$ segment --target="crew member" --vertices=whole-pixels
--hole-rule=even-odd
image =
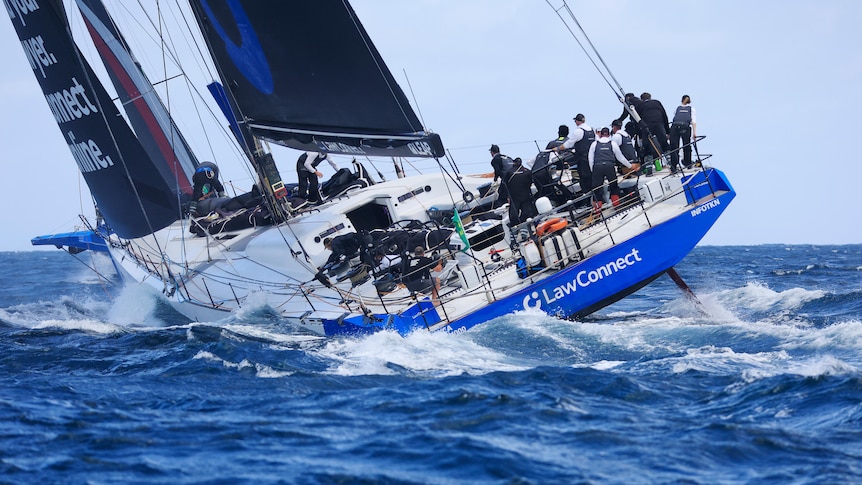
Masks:
[[[669,128],[668,130],[669,123],[666,111],[661,102],[652,98],[650,93],[645,92],[641,94],[642,103],[638,106],[637,111],[648,130],[651,135],[655,137],[652,143],[649,138],[643,141],[649,155],[653,155],[657,158],[669,150],[668,136]],[[653,147],[653,142],[657,142],[658,147]],[[661,153],[655,153],[656,148],[660,149]]]
[[[514,161],[513,171],[508,176],[508,183],[510,194],[510,201],[509,210],[510,226],[514,226],[520,223],[525,222],[528,218],[536,216],[538,212],[533,197],[531,188],[533,179],[530,170],[522,166],[521,159],[517,157]]]
[[[586,194],[591,192],[592,188],[592,175],[589,167],[588,154],[589,149],[592,143],[595,139],[595,132],[585,121],[585,116],[582,114],[577,114],[574,120],[577,127],[569,136],[563,144],[553,149],[554,151],[562,153],[569,150],[574,149],[575,160],[577,167],[581,191]]]
[[[319,178],[324,175],[316,168],[325,159],[336,172],[338,167],[327,153],[309,151],[304,153],[298,158],[296,167],[298,179],[298,192],[297,197],[307,200],[312,203],[320,203],[323,198],[319,186]]]
[[[327,260],[326,265],[336,262],[340,260],[349,259],[359,254],[361,262],[368,265],[370,268],[374,266],[374,261],[370,254],[369,249],[373,246],[373,242],[370,236],[353,232],[331,238],[324,239],[323,243],[325,248],[332,252]]]
[[[635,162],[637,159],[637,155],[632,136],[626,130],[622,128],[622,120],[613,120],[611,131],[612,135],[611,139],[619,146],[624,157],[631,162]]]
[[[225,196],[225,190],[218,177],[218,168],[213,162],[203,162],[198,167],[193,175],[192,180],[194,185],[193,190],[192,202],[190,208],[190,212],[195,215],[204,216],[214,212],[223,216],[221,208],[232,199]]]
[[[610,200],[615,208],[619,205],[620,189],[617,180],[616,171],[614,162],[617,161],[630,169],[632,165],[624,156],[619,147],[610,137],[610,131],[607,127],[603,127],[600,132],[600,137],[591,145],[588,156],[593,176],[592,185],[597,188],[603,185],[606,179],[609,183]],[[601,195],[602,191],[597,190],[594,194],[594,208],[597,213],[601,211],[603,201]]]
[[[495,182],[499,180],[499,185],[497,198],[492,204],[491,208],[500,207],[508,201],[509,193],[506,184],[507,173],[511,171],[513,163],[511,158],[505,155],[501,154],[498,145],[492,144],[489,150],[492,157],[491,164],[493,169],[494,179]]]
[[[680,106],[676,110],[670,130],[671,156],[671,168],[674,173],[678,172],[680,142],[683,141],[683,163],[686,168],[690,167],[692,163],[691,152],[691,143],[696,137],[696,113],[694,107],[690,104],[692,99],[687,95],[683,95]]]
[[[408,289],[412,292],[428,293],[429,289],[435,300],[438,299],[438,287],[439,283],[436,278],[432,278],[430,271],[438,272],[442,270],[442,262],[439,260],[434,260],[426,256],[424,247],[416,246],[413,256],[406,260],[402,270],[403,280]]]

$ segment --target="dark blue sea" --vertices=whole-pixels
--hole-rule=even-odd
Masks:
[[[106,280],[63,252],[0,252],[0,483],[271,483],[330,484],[375,483],[415,484],[732,483],[862,483],[862,245],[698,247],[676,268],[699,297],[708,314],[703,316],[666,275],[628,298],[581,321],[565,321],[532,312],[508,315],[460,335],[416,333],[405,338],[388,332],[361,338],[323,338],[295,334],[268,308],[251,308],[218,322],[189,324],[174,314],[158,296],[136,287],[119,288],[106,260],[95,260]]]

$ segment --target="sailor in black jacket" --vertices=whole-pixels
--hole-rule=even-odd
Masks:
[[[213,212],[217,212],[232,199],[225,196],[225,189],[219,180],[219,171],[217,166],[211,162],[203,162],[197,168],[192,178],[194,186],[191,206],[190,210],[193,215],[205,216]]]
[[[532,175],[529,169],[523,167],[520,158],[515,158],[514,163],[513,170],[508,176],[507,182],[509,187],[510,197],[509,214],[510,222],[510,226],[525,222],[528,218],[536,216],[538,212],[535,206],[532,194]]]
[[[492,144],[489,150],[492,157],[491,163],[494,175],[494,181],[500,180],[497,198],[492,204],[492,208],[501,206],[507,202],[509,196],[509,192],[506,184],[508,172],[512,170],[512,159],[505,155],[501,154],[498,145]]]
[[[668,136],[669,130],[669,123],[666,111],[660,101],[651,98],[650,93],[644,92],[641,96],[642,104],[637,108],[637,112],[649,130],[651,134],[655,136],[659,146],[658,147],[663,153],[669,150]],[[652,148],[649,140],[645,140],[645,146],[647,147],[648,153],[652,154]]]
[[[327,261],[327,265],[341,260],[351,258],[359,254],[361,262],[373,267],[373,259],[369,251],[373,245],[372,237],[365,233],[357,233],[353,232],[331,238],[327,238],[323,241],[324,247],[332,252]]]

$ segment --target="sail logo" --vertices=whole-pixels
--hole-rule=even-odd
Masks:
[[[209,5],[208,0],[201,0],[201,4],[218,36],[224,41],[224,45],[228,55],[242,75],[257,89],[265,94],[272,94],[274,90],[274,80],[267,60],[259,40],[246,13],[238,0],[227,0],[227,4],[234,18],[236,29],[240,35],[240,41],[239,46],[228,36],[223,26],[219,23]]]
[[[540,309],[543,303],[550,304],[576,292],[578,288],[584,288],[601,281],[629,268],[634,265],[643,261],[637,248],[633,248],[629,253],[592,270],[582,270],[576,273],[575,278],[565,283],[549,289],[544,287],[539,294],[538,290],[525,297],[522,302],[525,309],[531,308]]]
[[[433,155],[432,149],[429,143],[422,141],[418,141],[416,142],[411,142],[407,144],[408,149],[415,155],[424,156],[429,156]]]
[[[321,141],[317,143],[319,151],[347,154],[365,155],[365,151],[360,147],[348,145],[340,142]]]
[[[47,77],[43,68],[58,63],[53,53],[49,53],[44,47],[44,41],[41,35],[20,42],[21,43],[27,58],[33,70],[39,69],[43,78]]]
[[[96,142],[91,139],[83,142],[76,142],[76,138],[73,132],[69,131],[67,135],[69,143],[69,148],[82,173],[89,173],[108,168],[114,165],[111,157],[104,154]]]
[[[46,95],[46,100],[54,116],[57,123],[60,124],[75,120],[99,111],[89,98],[83,86],[73,77],[72,80],[73,84],[70,88]]]
[[[524,297],[523,301],[523,305],[524,309],[540,309],[542,303],[539,292],[534,291],[530,294]],[[536,302],[533,304],[529,303],[534,300]]]
[[[39,9],[38,3],[34,0],[4,0],[10,19],[15,19],[16,17],[20,19],[22,26],[26,26],[25,16]]]
[[[714,199],[690,211],[692,217],[696,217],[702,213],[720,205],[720,199]]]

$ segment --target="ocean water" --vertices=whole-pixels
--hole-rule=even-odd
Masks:
[[[267,307],[251,308],[216,323],[188,323],[171,312],[158,296],[135,287],[118,288],[106,260],[95,260],[105,279],[63,252],[0,252],[0,483],[444,483],[561,484],[584,483],[862,483],[862,245],[698,247],[676,268],[698,295],[708,315],[700,314],[665,275],[630,297],[581,321],[564,321],[538,313],[519,313],[500,318],[460,335],[415,333],[405,338],[388,332],[361,338],[323,338],[294,334]]]

